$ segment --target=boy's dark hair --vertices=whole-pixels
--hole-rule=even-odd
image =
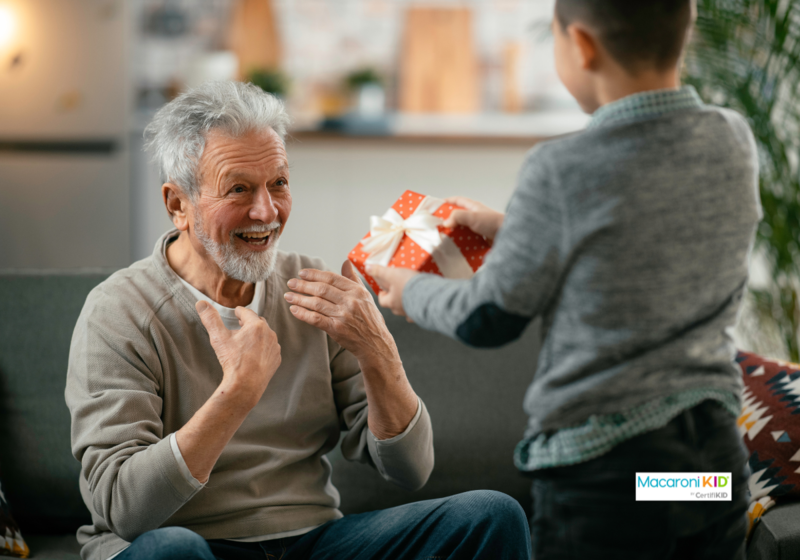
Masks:
[[[563,29],[577,21],[585,24],[598,34],[598,39],[615,60],[629,72],[635,74],[642,69],[651,68],[665,70],[678,62],[687,39],[689,29],[692,22],[692,0],[556,0],[556,16]]]

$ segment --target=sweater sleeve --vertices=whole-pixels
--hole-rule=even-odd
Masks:
[[[188,481],[181,471],[161,422],[162,400],[160,394],[162,374],[156,348],[144,329],[108,298],[94,291],[88,298],[74,331],[70,352],[65,395],[72,419],[71,434],[73,455],[81,462],[81,475],[86,481],[90,492],[93,517],[98,516],[112,532],[129,542],[144,532],[158,528],[200,489]]]
[[[408,316],[423,328],[440,332],[475,347],[497,347],[518,338],[531,320],[541,313],[555,293],[564,270],[568,248],[566,206],[563,193],[554,187],[556,182],[549,172],[546,158],[542,156],[542,150],[537,147],[531,152],[521,170],[516,189],[508,205],[504,222],[482,267],[470,280],[452,280],[429,274],[416,275],[406,286],[403,293],[403,305]]]
[[[362,373],[355,357],[331,341],[331,348],[334,397],[339,414],[341,430],[346,431],[341,443],[342,454],[347,460],[371,464],[384,479],[409,490],[417,490],[427,482],[434,465],[433,435],[430,417],[423,402],[419,400],[417,413],[404,433],[388,440],[377,440],[370,431],[368,425],[368,408]]]

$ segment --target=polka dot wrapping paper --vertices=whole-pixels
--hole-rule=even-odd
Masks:
[[[448,228],[440,225],[436,228],[443,236],[447,236],[458,249],[473,273],[479,269],[491,246],[484,238],[463,226]],[[387,266],[412,269],[421,272],[445,276],[437,264],[435,256],[425,250],[405,233]],[[405,191],[401,197],[390,207],[405,220],[413,215],[426,196],[412,191]],[[372,235],[368,234],[347,256],[377,294],[380,289],[374,279],[366,273],[365,266],[370,254],[366,253],[363,245]],[[444,202],[431,214],[436,217],[445,220],[457,206]]]

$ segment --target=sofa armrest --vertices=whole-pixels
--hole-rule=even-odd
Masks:
[[[777,505],[766,512],[754,528],[748,546],[746,555],[748,560],[786,560],[800,558],[800,501]]]

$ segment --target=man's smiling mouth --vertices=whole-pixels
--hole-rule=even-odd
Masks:
[[[257,246],[263,246],[268,244],[270,238],[275,230],[271,230],[263,232],[250,232],[234,234],[241,240],[250,245]]]

